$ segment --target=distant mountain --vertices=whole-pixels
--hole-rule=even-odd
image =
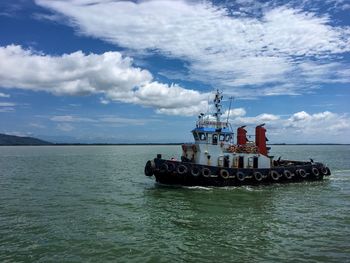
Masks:
[[[1,146],[8,145],[51,145],[52,143],[46,141],[31,137],[24,137],[16,136],[12,135],[0,134],[0,144]]]

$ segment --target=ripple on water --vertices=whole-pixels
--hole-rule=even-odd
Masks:
[[[294,151],[298,159],[316,155],[321,162],[324,157],[332,170],[333,176],[322,182],[300,183],[253,187],[167,187],[156,185],[152,179],[143,176],[143,164],[158,152],[170,155],[178,148],[170,146],[111,146],[105,147],[9,147],[0,149],[0,262],[31,261],[67,261],[174,262],[217,262],[348,262],[350,257],[350,166],[350,162],[340,160],[338,156],[350,156],[349,147],[338,147],[334,149],[311,147],[277,147],[276,157]]]

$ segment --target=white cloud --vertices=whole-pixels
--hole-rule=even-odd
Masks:
[[[193,113],[199,114],[197,113],[205,112],[208,106],[207,102],[205,101],[201,101],[199,104],[195,105],[191,105],[191,106],[175,108],[176,107],[170,108],[162,108],[157,110],[157,113],[165,114],[170,115],[178,115],[187,116],[191,116],[195,115]]]
[[[228,117],[230,117],[230,119],[235,118],[246,115],[246,110],[243,108],[233,108],[235,109],[231,109],[230,112],[227,110],[223,113],[222,118],[224,118],[224,119]]]
[[[0,107],[0,112],[4,113],[13,112],[15,111],[15,109],[11,107]]]
[[[334,62],[330,63],[320,64],[310,61],[306,61],[298,65],[300,74],[302,76],[309,82],[316,83],[328,82],[329,83],[350,83],[350,68],[345,65],[341,63]]]
[[[80,51],[60,56],[53,56],[38,54],[30,50],[25,50],[20,46],[10,45],[5,47],[0,47],[0,85],[7,88],[14,87],[25,89],[38,90],[42,90],[57,94],[64,94],[73,95],[88,94],[102,92],[119,91],[120,93],[127,92],[136,86],[149,82],[152,78],[151,74],[147,71],[132,67],[132,60],[129,58],[123,58],[119,52],[107,52],[101,55],[93,54],[85,55]]]
[[[23,9],[23,5],[20,4],[22,3],[13,3],[10,2],[6,3],[2,3],[0,12],[0,16],[15,17],[17,16],[19,12]]]
[[[331,80],[339,82],[349,82],[349,77],[340,72],[349,70],[349,64],[335,63],[330,66],[323,67],[329,62],[329,58],[350,51],[350,27],[333,26],[329,15],[321,15],[303,10],[292,5],[278,6],[274,3],[257,6],[249,1],[250,8],[261,12],[261,16],[243,16],[245,4],[240,0],[236,4],[244,9],[233,15],[228,9],[216,6],[206,1],[162,1],[154,0],[133,2],[129,1],[37,0],[36,3],[68,18],[65,20],[81,34],[101,39],[138,52],[154,52],[188,61],[188,74],[192,79],[196,79],[225,87],[238,87],[248,85],[258,85],[270,83],[290,84],[287,94],[297,94],[304,92],[311,82],[327,82]],[[304,64],[316,57],[318,62],[313,62],[314,66],[322,68],[323,74],[313,74]],[[260,92],[260,95],[276,95],[285,94],[283,89],[272,92]]]
[[[267,136],[272,143],[280,142],[295,143],[318,143],[322,142],[347,143],[350,132],[350,118],[347,114],[343,114],[327,111],[313,113],[309,113],[305,111],[301,111],[286,115],[277,115],[269,113],[265,113],[255,116],[247,115],[245,108],[236,108],[231,110],[230,121],[234,129],[245,124],[249,135],[254,135],[256,126],[264,123],[267,130]],[[82,125],[91,125],[105,127],[117,127],[147,125],[153,122],[158,122],[158,119],[130,118],[108,115],[103,115],[91,117],[87,117],[75,115],[59,115],[48,118],[58,124],[57,128],[65,131],[69,131],[76,129]],[[251,136],[250,140],[255,140]],[[224,118],[228,117],[223,115]]]
[[[349,10],[350,8],[350,4],[345,4],[342,6],[342,10]]]
[[[62,131],[65,132],[69,132],[75,129],[75,127],[69,123],[58,123],[56,127],[57,129]]]
[[[272,123],[275,121],[279,120],[280,118],[279,116],[272,114],[265,113],[252,117],[238,117],[234,119],[234,123],[238,123],[241,125],[246,125],[250,124],[259,125],[263,123]]]
[[[327,111],[319,113],[311,114],[304,111],[302,111],[294,114],[289,118],[285,121],[284,125],[285,127],[294,129],[295,132],[300,132],[306,134],[318,134],[323,132],[326,133],[332,132],[334,134],[344,132],[344,130],[350,131],[350,119],[345,115],[341,115]]]
[[[49,118],[51,121],[60,123],[64,124],[75,123],[88,123],[88,125],[92,124],[97,125],[101,124],[105,126],[108,125],[143,125],[147,122],[151,120],[147,119],[144,119],[128,118],[113,116],[99,116],[91,118],[69,115],[57,115]]]
[[[110,101],[104,98],[100,98],[100,103],[106,105],[110,103]]]
[[[231,122],[236,126],[247,125],[247,129],[252,130],[251,134],[255,134],[253,130],[257,124],[266,123],[266,126],[269,138],[271,142],[301,142],[305,143],[310,142],[335,142],[339,143],[348,141],[347,137],[350,132],[350,118],[345,114],[339,114],[327,111],[311,114],[304,111],[300,111],[287,116],[281,116],[265,113],[255,116],[247,116],[243,115],[231,118]]]
[[[139,88],[135,93],[134,101],[135,99],[137,103],[142,103],[147,106],[158,105],[158,109],[157,112],[172,115],[195,115],[206,110],[208,104],[206,99],[208,94],[199,93],[198,91],[184,89],[177,85],[173,84],[169,86],[158,82],[151,82]]]
[[[267,113],[263,113],[256,116],[246,116],[247,112],[244,108],[235,108],[237,109],[232,109],[230,115],[230,122],[237,126],[247,125],[251,125],[255,127],[257,125],[259,125],[263,123],[271,124],[275,124],[276,122],[281,121],[281,117],[277,115]],[[224,118],[227,118],[228,111],[226,111],[223,115]]]
[[[11,96],[9,94],[1,93],[0,91],[0,97],[3,98],[8,98]]]
[[[7,102],[0,102],[0,107],[11,107],[15,106],[15,103]]]
[[[193,90],[185,89],[177,85],[169,85],[153,81],[152,74],[148,71],[132,66],[132,58],[122,56],[119,52],[108,52],[101,54],[85,54],[80,51],[60,56],[53,56],[37,53],[31,50],[24,50],[21,46],[12,45],[4,47],[0,47],[0,86],[8,88],[17,88],[44,91],[59,95],[71,95],[104,94],[107,99],[111,100],[137,104],[143,106],[156,108],[158,112],[173,114],[181,114],[185,108],[192,107],[192,115],[196,115],[206,103],[206,95]]]
[[[58,122],[94,122],[96,121],[90,118],[87,118],[75,116],[67,115],[58,115],[50,118],[51,121]]]
[[[150,120],[144,119],[126,118],[111,116],[103,116],[105,117],[100,117],[98,120],[98,122],[103,123],[103,125],[109,124],[123,126],[130,125],[134,125],[138,126],[139,125],[143,125]]]
[[[15,110],[15,108],[16,104],[11,102],[0,102],[0,112],[5,113],[10,112],[14,112]]]
[[[31,132],[27,132],[15,131],[3,131],[5,132],[1,132],[7,135],[11,135],[23,137],[31,136],[32,134]]]
[[[35,128],[43,129],[47,127],[46,126],[42,124],[33,122],[28,124],[30,125],[28,126]]]

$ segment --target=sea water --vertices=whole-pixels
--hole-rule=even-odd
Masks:
[[[145,177],[143,171],[146,161],[155,157],[157,153],[162,153],[164,157],[179,157],[181,146],[80,146],[0,147],[0,262],[214,262],[350,262],[350,146],[339,146],[273,146],[270,154],[287,159],[303,160],[311,158],[329,165],[333,176],[322,181],[254,187],[170,187],[157,185],[152,178]]]

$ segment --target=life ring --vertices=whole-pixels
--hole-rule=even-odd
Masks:
[[[245,174],[242,172],[237,172],[237,175],[236,176],[239,181],[243,182],[245,179]]]
[[[168,166],[167,171],[169,172],[173,172],[175,169],[176,168],[174,163],[170,163],[170,162],[166,165]]]
[[[300,169],[299,168],[298,173],[300,176],[300,177],[305,178],[307,177],[307,174],[305,170],[304,169]]]
[[[176,168],[177,173],[181,175],[186,174],[188,171],[188,169],[185,165],[181,164]]]
[[[263,180],[263,176],[262,173],[261,173],[257,171],[255,173],[254,171],[254,175],[253,173],[255,180],[259,182]]]
[[[317,177],[320,175],[320,171],[315,167],[313,167],[312,170],[311,170],[314,176]]]
[[[283,173],[285,178],[288,179],[292,179],[293,175],[293,173],[292,172],[288,170],[284,170],[284,172]]]
[[[207,168],[203,168],[202,171],[202,175],[205,177],[210,177],[211,175],[211,170]]]
[[[153,174],[153,169],[151,161],[149,161],[151,160],[147,161],[146,166],[145,164],[144,172],[146,176],[152,176]]]
[[[327,167],[326,166],[327,172],[326,176],[330,176],[331,174],[330,169]]]
[[[280,177],[280,175],[277,171],[273,170],[271,171],[270,172],[270,176],[274,181],[278,181]]]
[[[328,174],[327,167],[323,166],[320,170],[323,175],[327,175]]]
[[[221,169],[220,171],[220,175],[223,179],[227,179],[229,176],[229,172],[225,169]]]
[[[200,170],[197,166],[193,166],[195,167],[192,167],[191,171],[191,175],[195,177],[196,177],[200,174]]]
[[[163,163],[160,167],[160,172],[162,173],[166,173],[168,171],[168,167],[167,163]]]

